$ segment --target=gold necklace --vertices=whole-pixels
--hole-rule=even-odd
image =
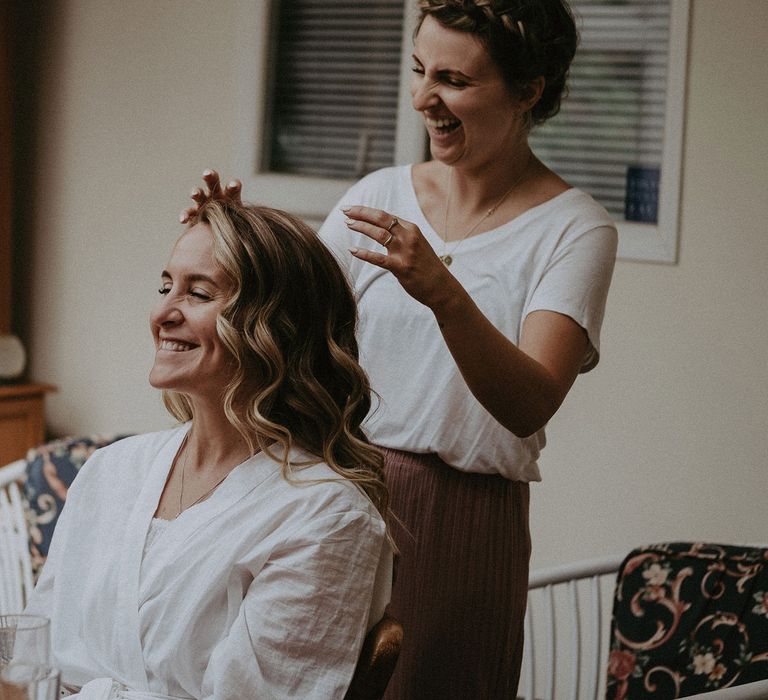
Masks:
[[[184,449],[184,455],[182,463],[181,478],[181,483],[178,508],[177,517],[185,510],[197,504],[210,495],[226,478],[229,474],[229,472],[225,473],[223,477],[216,482],[213,486],[194,501],[185,507],[183,506],[184,494],[184,486],[187,457],[187,445],[189,432],[185,435],[181,450]]]
[[[480,225],[484,221],[493,214],[515,188],[522,182],[523,178],[527,171],[531,161],[531,154],[529,150],[528,158],[525,166],[518,177],[513,183],[502,195],[491,208],[488,209],[484,214],[456,243],[450,251],[446,250],[442,255],[438,256],[447,268],[453,263],[453,255],[464,240],[468,238]],[[448,235],[447,223],[451,198],[453,168],[449,172],[448,195],[446,201],[443,231],[447,239]]]

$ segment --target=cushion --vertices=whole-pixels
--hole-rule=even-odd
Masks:
[[[68,488],[74,480],[80,468],[95,450],[123,438],[128,435],[95,435],[86,437],[66,438],[54,441],[29,450],[26,456],[26,480],[24,484],[24,494],[29,506],[27,517],[30,536],[30,550],[35,579],[41,568],[47,555],[58,515],[66,499]]]
[[[619,570],[614,600],[606,697],[612,700],[628,698],[678,698],[768,678],[768,548],[679,542],[642,547],[630,553]]]

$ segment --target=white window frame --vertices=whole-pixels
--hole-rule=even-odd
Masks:
[[[690,7],[690,0],[670,0],[669,49],[667,71],[664,136],[659,194],[658,222],[653,224],[620,221],[616,223],[619,233],[618,258],[627,260],[668,263],[677,263],[680,203],[682,179],[682,163]]]
[[[312,177],[262,171],[261,155],[264,150],[263,145],[268,72],[267,60],[271,38],[271,7],[275,0],[265,0],[255,3],[251,0],[239,0],[238,5],[238,61],[236,71],[236,84],[240,94],[235,121],[235,154],[233,159],[238,177],[242,180],[244,196],[265,204],[289,211],[314,223],[321,222],[355,180]],[[426,146],[426,135],[421,117],[411,108],[410,90],[412,41],[417,15],[414,0],[403,0],[404,21],[395,145],[395,164],[407,164],[421,159]]]
[[[270,50],[272,0],[238,0],[237,17],[237,61],[235,75],[238,94],[234,123],[235,135],[235,153],[233,159],[236,174],[243,182],[244,196],[248,199],[290,211],[316,225],[320,223],[354,180],[322,178],[263,172],[262,159],[268,72],[267,58]],[[666,92],[664,137],[659,198],[658,224],[617,221],[619,233],[619,259],[666,263],[677,263],[680,205],[690,5],[690,0],[672,0],[670,11],[669,49]],[[414,0],[404,0],[404,23],[395,150],[395,165],[421,161],[426,148],[426,134],[421,117],[412,110],[410,94],[412,39],[417,17]]]

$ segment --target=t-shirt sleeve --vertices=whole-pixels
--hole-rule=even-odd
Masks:
[[[607,297],[616,258],[617,242],[617,231],[613,225],[604,224],[575,233],[568,232],[561,238],[538,283],[527,305],[524,316],[536,310],[550,310],[569,316],[587,332],[589,344],[580,372],[586,372],[595,367],[599,360],[600,342],[600,331],[604,315]]]

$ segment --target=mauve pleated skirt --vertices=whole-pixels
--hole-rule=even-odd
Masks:
[[[402,650],[384,700],[509,700],[515,697],[522,659],[524,619],[530,550],[528,483],[510,481],[500,476],[466,473],[453,469],[433,454],[423,455],[382,448],[392,510],[399,522],[392,522],[392,532],[400,551],[396,561],[394,589],[388,612],[402,623],[405,632]]]

